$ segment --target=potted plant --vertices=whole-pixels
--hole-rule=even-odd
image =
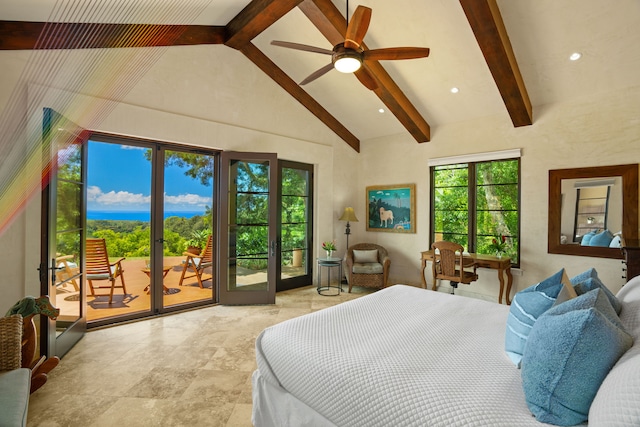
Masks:
[[[193,230],[190,237],[186,242],[186,251],[195,255],[199,255],[206,244],[210,234],[212,233],[209,229]]]
[[[501,235],[493,238],[489,246],[491,250],[493,250],[498,258],[501,258],[506,249],[507,244],[505,235]]]

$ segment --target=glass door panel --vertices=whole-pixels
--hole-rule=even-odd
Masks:
[[[220,243],[223,249],[221,256],[224,260],[220,272],[221,281],[220,292],[220,302],[224,304],[275,304],[276,264],[277,196],[277,158],[275,154],[246,153],[224,152],[222,156],[221,188],[227,188],[227,193],[222,202],[220,223],[226,227],[226,232],[221,236]]]
[[[56,333],[60,334],[69,326],[81,318],[80,283],[82,279],[80,273],[82,225],[82,200],[83,190],[81,170],[82,144],[74,144],[60,152],[57,177],[56,200],[56,243],[55,264],[57,269],[54,290],[55,304],[61,311],[56,323]]]
[[[210,301],[215,298],[215,284],[216,268],[213,262],[215,258],[213,228],[213,211],[215,157],[211,155],[184,151],[162,150],[164,154],[163,241],[163,259],[161,272],[163,279],[163,306],[168,307],[200,301]]]
[[[42,201],[43,213],[42,229],[43,235],[40,270],[42,294],[48,295],[52,305],[61,310],[57,320],[51,320],[43,325],[42,333],[45,335],[43,352],[50,356],[56,355],[61,357],[82,337],[86,330],[86,320],[84,306],[84,297],[82,245],[84,233],[85,159],[84,130],[51,109],[45,109],[43,127],[44,157],[50,160],[50,173],[48,177],[48,185],[44,188]]]
[[[279,161],[280,172],[279,205],[281,212],[279,216],[281,221],[280,232],[280,256],[277,289],[279,291],[310,285],[312,281],[309,258],[312,245],[312,211],[313,189],[312,177],[313,165],[299,163],[287,161]]]
[[[93,278],[87,285],[87,316],[90,326],[112,323],[114,318],[121,320],[137,317],[152,310],[150,286],[154,277],[151,270],[151,209],[152,179],[151,168],[153,153],[151,146],[141,146],[113,141],[106,142],[99,138],[92,138],[88,145],[88,189],[87,212],[87,238],[104,240],[111,270],[115,270],[118,261],[122,272],[115,280],[113,295],[109,303],[111,281],[99,275],[88,275],[87,279]],[[119,287],[124,281],[124,288]]]

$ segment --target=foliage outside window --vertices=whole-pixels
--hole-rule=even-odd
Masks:
[[[309,171],[298,168],[283,167],[281,176],[282,192],[281,198],[282,210],[281,224],[282,228],[281,237],[281,242],[282,264],[287,265],[292,263],[294,250],[307,250],[307,232],[309,220],[309,188],[308,190]]]
[[[463,163],[431,167],[431,241],[445,240],[460,243],[467,251],[483,254],[495,254],[493,239],[501,241],[503,235],[505,240],[504,256],[509,256],[513,265],[519,265],[520,195],[519,173],[520,167],[519,159],[500,160]]]

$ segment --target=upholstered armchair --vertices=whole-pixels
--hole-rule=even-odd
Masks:
[[[380,245],[368,243],[359,243],[348,248],[346,256],[346,269],[348,277],[349,287],[348,292],[351,292],[352,285],[359,286],[377,288],[382,288],[387,286],[390,263],[390,259],[386,249]]]

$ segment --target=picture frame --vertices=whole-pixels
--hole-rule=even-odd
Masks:
[[[366,227],[366,231],[377,231],[399,233],[416,233],[416,207],[415,184],[404,184],[400,185],[374,186],[366,186],[366,204],[367,208]]]

